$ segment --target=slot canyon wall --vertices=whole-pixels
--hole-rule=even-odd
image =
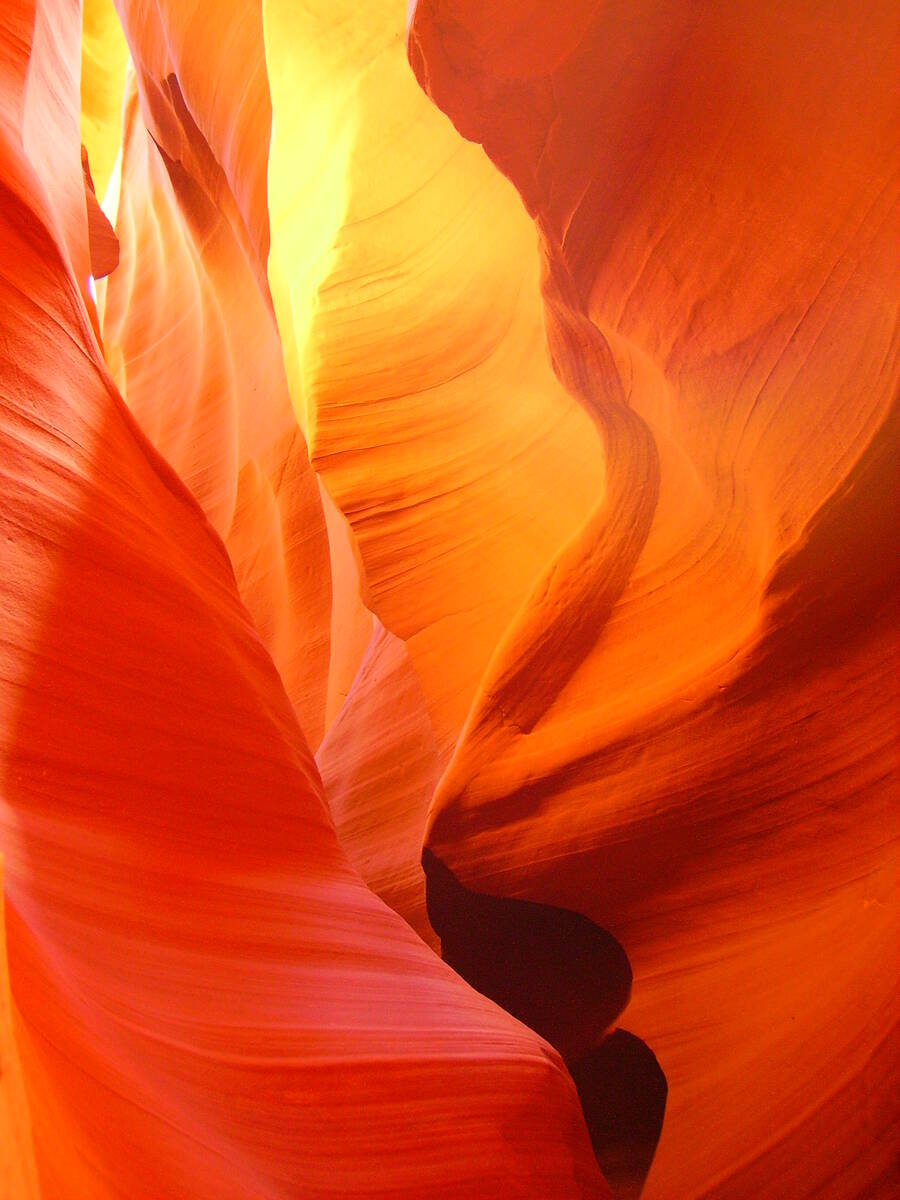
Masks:
[[[892,3],[629,0],[325,0],[4,0],[0,35],[0,1200],[837,1200],[891,1200],[898,1192],[898,481],[900,349],[900,14]]]

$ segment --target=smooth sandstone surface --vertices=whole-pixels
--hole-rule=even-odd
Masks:
[[[106,355],[122,394],[144,431],[192,491],[227,548],[239,590],[297,712],[308,744],[315,750],[324,732],[329,668],[332,601],[328,539],[318,486],[292,410],[274,320],[232,228],[182,166],[158,150],[140,117],[136,92],[131,91],[126,108],[117,226],[122,262],[106,286],[102,328]]]
[[[18,1039],[14,1024],[16,1019],[10,992],[7,952],[4,893],[0,889],[0,1129],[4,1133],[0,1145],[0,1185],[3,1195],[22,1200],[38,1200],[40,1194],[34,1156],[29,1107],[22,1076]]]
[[[549,11],[420,0],[411,15],[410,59],[424,88],[516,185],[540,235],[549,348],[559,377],[592,415],[607,449],[607,495],[588,527],[564,549],[503,636],[432,806],[427,843],[472,888],[566,905],[589,915],[620,938],[636,969],[629,1025],[655,1048],[669,1081],[669,1109],[646,1196],[887,1196],[894,1185],[893,1090],[896,1086],[896,928],[896,622],[897,184],[896,9],[878,4],[861,23],[852,7],[768,6],[573,5],[564,35],[552,31]]]
[[[389,0],[297,5],[266,0],[263,19],[274,122],[268,174],[272,245],[268,268],[295,407],[308,439],[312,463],[354,532],[365,574],[366,601],[386,628],[404,642],[424,691],[444,762],[449,755],[479,679],[502,631],[547,561],[584,519],[603,488],[603,452],[585,415],[556,379],[545,352],[534,232],[514,192],[476,148],[466,145],[416,86],[403,53],[403,10]]]
[[[162,0],[149,6],[137,0],[117,0],[116,7],[134,64],[150,134],[171,159],[180,163],[232,226],[265,291],[265,263],[269,248],[266,178],[271,111],[264,58],[259,4],[249,0],[213,7],[208,0]]]
[[[0,1198],[12,1200],[310,1199],[589,1200],[891,1200],[897,1189],[898,756],[897,752],[898,306],[898,16],[893,6],[580,0],[308,0],[7,0],[0,18]]]
[[[438,1196],[526,1196],[534,1185],[558,1195],[605,1197],[571,1083],[553,1052],[529,1031],[465,986],[362,884],[340,849],[309,750],[281,681],[239,597],[228,555],[196,500],[142,434],[116,390],[101,355],[73,268],[88,231],[47,195],[67,169],[81,173],[77,152],[55,161],[51,146],[33,163],[21,134],[22,95],[35,11],[24,6],[3,18],[2,170],[3,405],[0,432],[4,635],[0,660],[3,768],[0,832],[5,858],[6,938],[15,1046],[24,1081],[40,1195],[57,1197]],[[46,62],[43,84],[77,113],[76,78]],[[30,1186],[26,1163],[12,1179],[23,1197]]]
[[[441,771],[438,745],[421,686],[403,643],[379,625],[373,634],[347,699],[315,755],[339,836],[368,885],[393,909],[401,914],[426,942],[439,946],[426,914],[425,880],[420,861],[425,815]]]

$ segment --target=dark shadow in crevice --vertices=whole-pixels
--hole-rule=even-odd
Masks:
[[[442,957],[463,979],[551,1043],[563,1057],[575,1081],[597,1161],[618,1200],[635,1200],[643,1187],[661,1132],[667,1092],[666,1079],[652,1051],[639,1039],[621,1029],[606,1035],[631,998],[632,971],[627,955],[615,937],[578,912],[538,902],[486,895],[466,888],[442,861],[427,849],[423,851],[428,918],[441,940]]]
[[[426,898],[429,921],[441,940],[443,958],[464,979],[554,1045],[569,1064],[591,1050],[620,1014],[630,998],[632,974],[628,958],[617,939],[583,915],[567,909],[524,900],[490,896],[468,890],[434,854],[426,849],[422,860],[426,875]]]
[[[577,1089],[597,1161],[617,1200],[636,1200],[646,1180],[662,1130],[668,1089],[666,1078],[654,1054],[642,1040],[622,1029],[617,1029],[570,1069]]]

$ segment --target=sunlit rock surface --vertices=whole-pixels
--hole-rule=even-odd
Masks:
[[[592,415],[606,447],[607,493],[589,524],[552,564],[500,642],[432,807],[427,845],[472,888],[571,906],[613,931],[627,949],[636,972],[629,1025],[655,1048],[669,1081],[669,1109],[647,1196],[888,1196],[894,1184],[895,1030],[896,859],[897,181],[896,8],[805,7],[571,3],[564,10],[420,0],[413,13],[409,57],[425,89],[516,184],[540,234],[548,344],[559,377]]]
[[[226,550],[185,486],[142,435],[111,383],[75,280],[78,222],[46,194],[69,168],[81,184],[79,155],[30,161],[18,124],[29,42],[3,25],[2,210],[3,413],[0,428],[4,637],[2,655],[3,840],[11,1018],[4,1000],[2,1046],[6,1063],[10,1027],[23,1080],[40,1195],[50,1197],[445,1196],[522,1196],[535,1184],[550,1195],[605,1196],[572,1084],[554,1053],[529,1031],[465,985],[365,888],[340,849],[310,754],[275,668],[240,601]],[[31,1188],[27,1144],[7,1175],[21,1197]],[[48,62],[42,85],[74,103],[67,75]],[[19,1121],[16,1075],[4,1072],[3,1107]]]
[[[484,669],[504,629],[549,558],[580,524],[603,487],[603,450],[586,416],[553,374],[544,345],[535,233],[512,188],[475,147],[466,144],[416,86],[403,52],[403,7],[390,0],[317,0],[298,13],[294,3],[265,2],[263,17],[274,120],[269,172],[272,243],[269,271],[294,401],[307,434],[313,465],[352,526],[364,567],[367,601],[386,628],[404,641],[425,695],[443,762],[448,757]]]
[[[347,699],[319,749],[316,758],[338,832],[366,882],[427,941],[437,945],[426,915],[425,879],[420,862],[424,818],[440,772],[438,748],[421,687],[402,642],[379,626],[374,633]]]
[[[149,7],[138,0],[119,0],[116,6],[130,50],[150,135],[172,161],[179,163],[233,227],[235,234],[263,280],[269,245],[269,222],[266,198],[266,178],[271,111],[264,58],[259,4],[249,0],[240,0],[223,7],[199,0],[161,0]]]
[[[82,15],[81,72],[80,88],[81,106],[80,130],[82,142],[89,158],[93,182],[100,201],[104,198],[114,172],[122,141],[122,114],[123,92],[128,59],[128,47],[112,0],[83,0]]]
[[[325,1199],[891,1200],[897,1189],[897,601],[898,15],[893,6],[509,1],[291,0],[8,0],[0,23],[0,1200]]]
[[[195,495],[228,550],[241,595],[293,701],[310,748],[316,748],[324,732],[332,609],[328,542],[318,486],[290,402],[275,322],[231,227],[180,164],[168,158],[147,133],[132,92],[126,110],[117,225],[123,261],[106,287],[102,330],[107,360],[128,404],[143,429]]]

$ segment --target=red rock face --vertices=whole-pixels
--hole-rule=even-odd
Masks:
[[[887,1200],[896,1190],[896,683],[898,339],[896,12],[840,6],[484,3],[420,0],[407,13],[393,0],[251,3],[11,0],[0,15],[0,1190],[3,1200],[421,1199]]]
[[[891,885],[896,833],[895,667],[897,304],[897,102],[891,79],[898,34],[895,6],[876,6],[861,29],[853,12],[777,6],[578,5],[559,34],[548,11],[527,18],[535,40],[526,45],[519,8],[420,0],[411,19],[410,58],[420,80],[465,136],[478,141],[518,188],[541,237],[548,344],[557,373],[593,416],[607,448],[607,494],[580,536],[565,547],[505,634],[432,805],[427,845],[472,888],[564,904],[589,915],[620,937],[636,969],[629,1024],[656,1048],[670,1083],[667,1121],[647,1196],[887,1195],[896,1060],[892,1048],[896,907]]]

